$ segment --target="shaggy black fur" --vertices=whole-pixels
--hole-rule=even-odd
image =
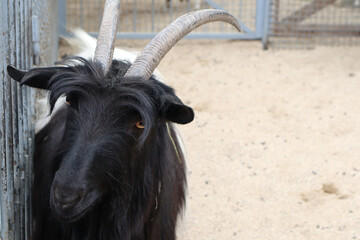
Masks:
[[[123,77],[130,64],[125,62],[114,61],[108,75],[104,77],[99,64],[77,58],[68,63],[68,67],[60,67],[33,69],[28,72],[18,70],[8,65],[8,73],[21,84],[50,90],[49,100],[52,113],[51,121],[36,135],[34,163],[33,206],[34,234],[32,239],[37,240],[106,240],[120,239],[137,240],[174,240],[177,218],[184,204],[186,183],[184,158],[171,122],[184,124],[192,121],[194,116],[191,108],[183,104],[171,88],[153,79],[146,81],[135,79],[128,79]],[[67,101],[58,109],[54,111],[54,105],[60,96],[67,96]],[[144,129],[137,128],[136,123],[141,121],[145,125]]]

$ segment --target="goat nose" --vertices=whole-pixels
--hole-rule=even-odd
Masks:
[[[56,200],[61,206],[63,208],[76,204],[81,197],[81,192],[75,190],[67,189],[59,189],[57,186],[55,189],[54,196]]]

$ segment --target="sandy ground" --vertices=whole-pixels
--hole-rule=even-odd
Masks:
[[[360,239],[360,48],[320,48],[304,51],[262,51],[260,42],[191,40],[183,40],[166,56],[159,67],[169,85],[173,86],[182,100],[194,108],[196,115],[194,122],[180,127],[187,149],[188,181],[188,200],[183,222],[179,228],[178,235],[180,240],[283,239]],[[145,45],[144,41],[127,40],[118,42],[121,46],[130,46],[139,49]]]

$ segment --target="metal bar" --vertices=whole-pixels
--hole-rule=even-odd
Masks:
[[[5,141],[6,155],[6,168],[7,176],[6,174],[7,196],[7,206],[8,218],[7,220],[9,225],[7,230],[8,238],[13,240],[15,237],[15,220],[14,197],[15,194],[14,185],[13,158],[14,158],[13,145],[13,131],[12,127],[13,115],[12,109],[13,105],[12,98],[12,84],[9,78],[8,81],[5,81],[5,89],[3,102],[5,110],[8,114],[5,115],[5,135],[6,143]],[[16,49],[15,48],[15,4],[14,0],[9,0],[8,3],[9,30],[8,55],[9,56],[8,63],[15,64],[15,58],[14,53]]]
[[[98,0],[98,18],[99,16],[98,21],[100,27],[100,25],[102,20],[102,16],[104,7],[102,5],[102,0]]]
[[[20,221],[21,217],[20,210],[21,212],[20,200],[20,196],[21,192],[20,187],[20,170],[21,162],[19,152],[20,142],[19,121],[19,117],[18,104],[19,96],[18,87],[16,83],[12,82],[12,114],[13,144],[13,164],[14,186],[14,199],[13,206],[14,204],[15,222],[15,227],[14,231],[15,239],[20,239],[20,231],[21,225]],[[21,65],[21,37],[20,14],[20,0],[15,0],[15,6],[14,10],[15,14],[15,34],[14,38],[15,42],[15,53],[14,51],[16,67]]]
[[[250,34],[230,33],[191,33],[184,38],[187,39],[234,39],[255,40],[259,40],[261,39],[254,34]],[[154,38],[157,34],[158,33],[146,33],[118,32],[116,35],[117,38],[122,38],[122,39],[126,38],[133,39],[150,39]],[[89,34],[94,37],[95,37],[99,36],[97,32],[90,32]]]
[[[0,192],[0,239],[6,239],[6,235],[8,230],[7,213],[6,203],[7,201],[6,170],[6,162],[5,135],[5,110],[3,104],[4,94],[4,82],[7,80],[5,71],[6,67],[7,52],[8,26],[8,11],[7,13],[8,5],[6,1],[3,4],[2,8],[1,6],[0,13],[0,60],[1,58],[0,65],[1,70],[0,72],[0,76],[3,81],[0,81],[0,162],[0,178],[1,176]]]
[[[84,28],[84,15],[83,10],[84,12],[84,7],[83,0],[80,0],[80,24],[81,28]]]
[[[261,35],[262,45],[264,50],[268,49],[269,33],[269,27],[270,15],[271,15],[270,11],[271,7],[270,9],[271,0],[265,0],[264,13],[265,14],[264,19],[264,23],[262,37]]]
[[[40,33],[39,20],[38,16],[34,15],[32,17],[32,33],[33,51],[33,60],[35,65],[39,65],[40,63]]]
[[[19,118],[18,122],[19,136],[19,151],[20,167],[19,171],[20,191],[20,237],[21,240],[26,240],[26,231],[27,227],[26,214],[25,210],[26,206],[26,195],[27,193],[25,189],[25,171],[27,170],[25,166],[25,156],[24,158],[26,144],[25,137],[25,126],[27,118],[24,115],[24,109],[23,105],[24,101],[24,95],[22,90],[19,84],[17,84],[18,98],[18,104]],[[20,36],[17,37],[20,39],[21,46],[20,59],[21,59],[20,64],[21,68],[25,69],[26,50],[25,48],[26,42],[25,35],[26,31],[25,24],[25,11],[26,13],[25,5],[25,1],[20,1],[20,11],[21,13],[19,21],[20,23]]]
[[[287,17],[281,20],[281,23],[285,23],[290,24],[298,23],[303,21],[311,16],[329,5],[334,3],[337,0],[313,0],[312,2],[306,5],[299,10],[294,12],[294,13]]]
[[[174,21],[173,20],[173,0],[170,0],[170,22]]]
[[[155,30],[155,11],[154,0],[152,0],[151,5],[151,31],[154,32]]]
[[[136,32],[137,26],[137,0],[134,0],[134,4],[133,15],[133,31]]]
[[[66,28],[66,1],[64,0],[59,0],[58,3],[58,29],[59,35],[65,36],[67,31]]]
[[[32,166],[32,160],[29,156],[30,154],[31,144],[29,140],[29,136],[33,136],[33,132],[30,132],[31,127],[30,120],[32,119],[30,114],[28,112],[32,109],[34,96],[27,94],[29,89],[23,88],[22,91],[24,96],[23,101],[24,113],[24,117],[28,120],[24,124],[24,136],[25,140],[24,153],[25,169],[26,167],[25,176],[25,224],[27,228],[25,235],[25,240],[31,239],[32,228],[31,205],[31,184],[32,168],[29,166]],[[30,69],[32,66],[32,48],[30,47],[31,39],[32,39],[31,32],[27,29],[32,29],[31,21],[30,21],[32,14],[32,0],[25,0],[26,6],[25,23],[26,35],[26,39],[25,44],[26,52],[25,69]],[[66,22],[64,22],[64,31],[66,31]],[[66,8],[64,14],[66,20]],[[63,2],[62,0],[57,2]]]
[[[354,25],[335,25],[311,24],[298,26],[294,26],[288,27],[288,25],[279,24],[274,27],[273,32],[275,35],[283,37],[291,37],[298,36],[299,34],[303,37],[318,36],[335,36],[339,37],[350,36],[360,36],[360,26]]]
[[[260,38],[262,38],[262,35],[264,31],[264,25],[265,9],[264,7],[266,3],[266,0],[257,0],[256,3],[256,35]]]
[[[220,31],[223,32],[224,32],[224,28],[225,24],[224,22],[219,22],[220,27]],[[223,1],[221,0],[221,4],[223,5]]]

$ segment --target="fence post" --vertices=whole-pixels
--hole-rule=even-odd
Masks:
[[[67,36],[66,23],[66,0],[58,0],[58,31],[59,35],[63,36]]]
[[[270,18],[271,14],[270,15],[272,0],[265,0],[265,4],[264,9],[265,13],[264,16],[264,20],[263,31],[261,41],[262,39],[262,45],[264,50],[268,49],[269,37],[270,22]]]
[[[263,30],[264,26],[265,8],[266,0],[257,0],[256,5],[256,26],[255,33],[257,38],[262,38]]]
[[[257,0],[256,9],[256,31],[255,33],[257,38],[261,39],[263,47],[263,49],[267,49],[268,41],[268,37],[269,19],[270,13],[269,15],[270,7],[270,1],[272,0]]]

